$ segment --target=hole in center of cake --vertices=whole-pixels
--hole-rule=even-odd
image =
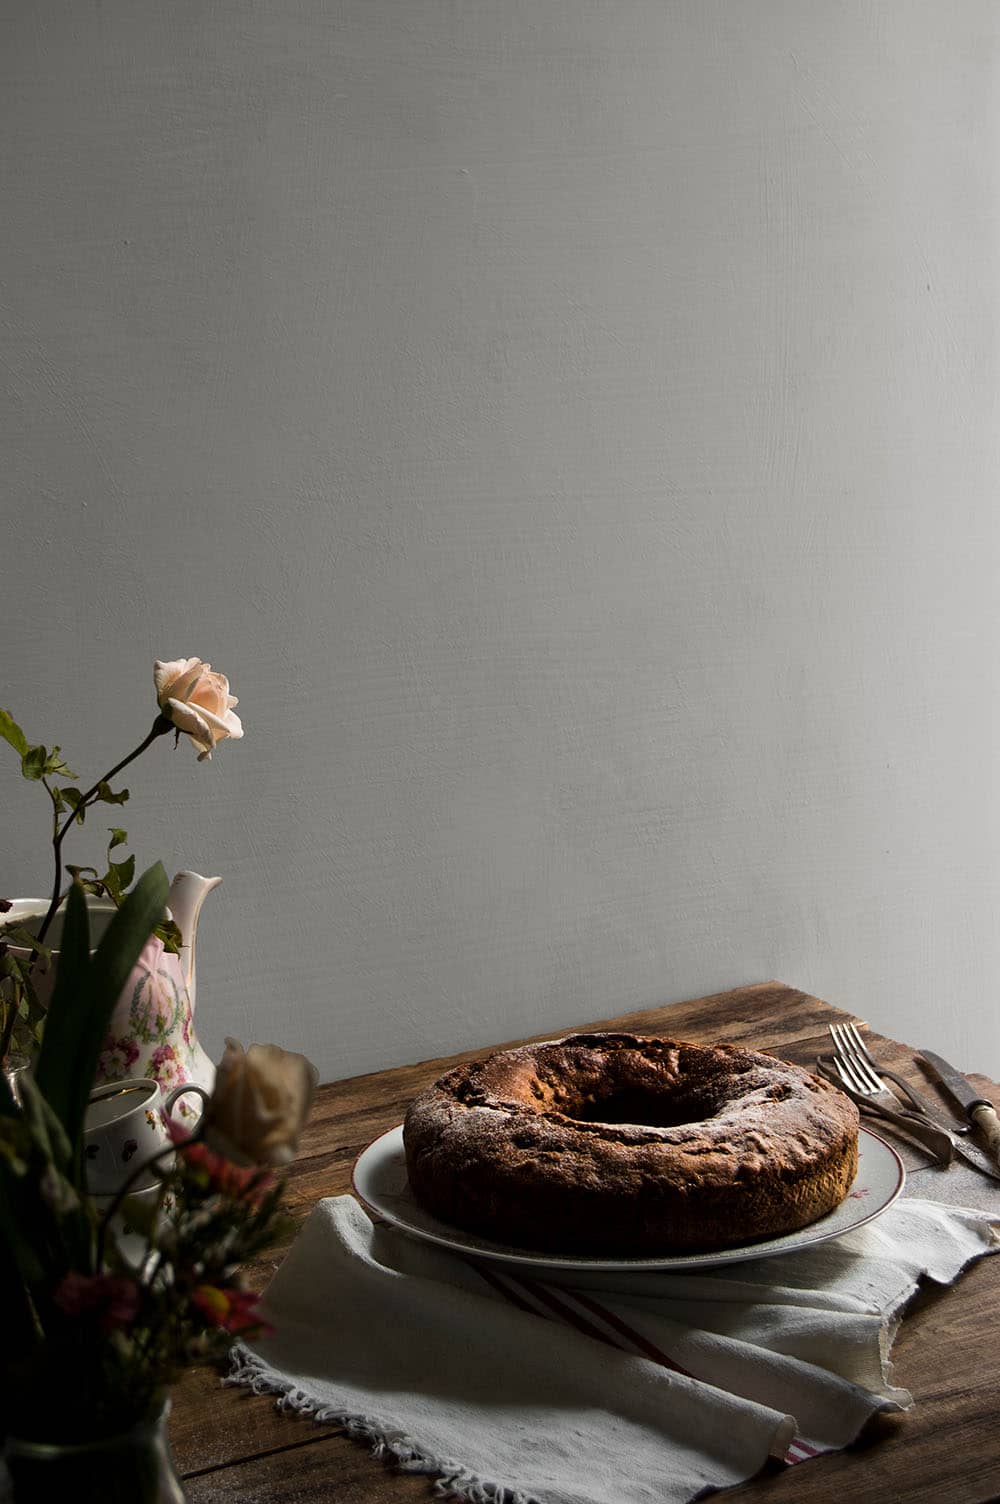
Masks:
[[[635,1089],[623,1089],[607,1095],[578,1102],[563,1110],[566,1116],[577,1121],[665,1128],[682,1126],[699,1122],[714,1114],[714,1106],[702,1098],[695,1098],[688,1094],[651,1093]]]

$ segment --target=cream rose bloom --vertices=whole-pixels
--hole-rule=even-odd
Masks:
[[[214,1090],[202,1120],[206,1145],[235,1163],[280,1166],[291,1162],[319,1080],[316,1069],[303,1055],[284,1050],[272,1044],[251,1046],[245,1051],[237,1041],[227,1038],[225,1054],[219,1063]]]
[[[243,735],[242,723],[232,709],[239,701],[229,693],[229,681],[223,674],[211,671],[211,665],[196,658],[164,662],[157,660],[154,666],[154,681],[161,714],[187,735],[199,749],[199,760],[210,759],[215,746],[226,738],[240,739]]]

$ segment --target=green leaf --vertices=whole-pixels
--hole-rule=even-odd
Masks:
[[[155,933],[163,942],[165,951],[169,953],[178,954],[183,944],[183,937],[179,926],[172,920],[163,920],[156,928]]]
[[[133,879],[135,868],[135,859],[134,854],[121,863],[110,863],[108,869],[103,878],[104,885],[116,903],[121,903],[123,896]]]
[[[28,743],[24,733],[7,711],[0,707],[0,735],[23,757],[28,750]]]
[[[62,798],[76,813],[76,823],[80,824],[84,823],[86,807],[83,802],[83,796],[79,790],[70,786],[62,788],[58,791]]]
[[[79,776],[68,767],[59,755],[61,750],[58,746],[54,746],[46,760],[44,770],[45,774],[64,776],[75,778]]]
[[[109,828],[111,837],[108,847],[109,853],[117,847],[126,843],[128,838],[126,830],[119,828]]]
[[[158,863],[145,872],[113,918],[93,957],[89,952],[89,923],[82,888],[74,882],[68,897],[57,978],[35,1073],[36,1081],[61,1122],[73,1148],[75,1185],[83,1186],[82,1135],[85,1107],[111,1015],[134,965],[165,909],[169,887],[163,865]]]
[[[79,1043],[88,1010],[92,1005],[93,980],[91,976],[89,921],[84,894],[78,881],[74,881],[67,896],[59,964],[45,1032],[35,1071],[37,1085],[63,1124],[72,1141],[72,1108],[77,1096],[75,1078],[79,1065],[78,1057]]]
[[[29,747],[22,756],[21,772],[24,777],[31,781],[37,781],[41,779],[44,773],[48,753],[43,745]]]
[[[64,1172],[71,1165],[72,1149],[62,1123],[40,1090],[36,1082],[27,1071],[20,1084],[24,1117],[31,1136],[40,1149],[44,1159],[51,1160],[57,1169]]]
[[[106,780],[101,780],[98,785],[98,791],[96,797],[97,801],[118,805],[124,804],[129,798],[129,790],[125,789],[118,793],[113,792]]]
[[[0,938],[11,944],[34,951],[48,962],[51,956],[51,949],[44,945],[40,945],[32,931],[22,924],[15,924],[1,928]]]
[[[104,884],[98,877],[96,868],[90,867],[80,867],[67,864],[67,870],[70,874],[74,882],[78,882],[85,893],[98,897],[104,897]],[[83,876],[88,873],[93,877]]]
[[[31,979],[31,970],[26,968],[26,973],[23,977],[23,985],[26,995],[24,999],[22,1011],[27,1023],[33,1034],[37,1034],[38,1027],[45,1016],[46,1010],[40,1001]]]

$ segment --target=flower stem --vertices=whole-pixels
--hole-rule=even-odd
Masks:
[[[53,888],[49,907],[37,934],[39,942],[43,941],[59,906],[62,865],[61,858],[61,848],[66,835],[80,812],[93,802],[102,785],[107,783],[149,747],[154,740],[174,729],[173,723],[163,715],[158,715],[145,739],[130,753],[105,774],[82,796],[61,827],[57,828],[53,837],[54,871]]]
[[[0,1065],[6,1065],[8,1055],[18,1015],[18,1007],[16,993],[10,1000],[3,1026],[2,1035],[0,1039]]]

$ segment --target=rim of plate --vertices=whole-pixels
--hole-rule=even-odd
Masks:
[[[899,1198],[906,1181],[905,1163],[893,1145],[862,1123],[859,1129],[859,1147],[862,1140],[870,1141],[888,1156],[882,1167],[893,1172],[894,1181],[884,1198],[840,1227],[829,1227],[830,1219],[837,1219],[854,1193],[857,1177],[843,1201],[825,1216],[799,1230],[773,1238],[713,1251],[653,1257],[620,1257],[551,1254],[500,1244],[440,1221],[421,1209],[406,1181],[406,1192],[420,1216],[429,1219],[433,1226],[427,1227],[372,1199],[358,1187],[358,1171],[377,1148],[391,1153],[387,1141],[398,1135],[400,1153],[402,1149],[402,1123],[376,1136],[357,1155],[351,1170],[352,1192],[369,1214],[407,1234],[458,1254],[533,1267],[591,1272],[651,1272],[711,1267],[792,1253],[848,1234],[878,1218]]]

